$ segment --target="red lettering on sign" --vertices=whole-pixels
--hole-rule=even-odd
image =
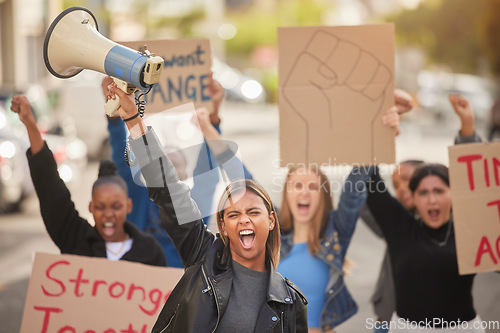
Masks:
[[[132,326],[132,324],[129,324],[128,328],[126,330],[122,330],[119,332],[124,333],[138,333],[138,331],[134,330]]]
[[[93,285],[92,296],[96,296],[98,287],[101,284],[107,285],[106,281],[102,280],[95,280]]]
[[[481,263],[482,256],[486,253],[490,255],[490,257],[494,264],[495,264],[499,263],[495,257],[488,239],[485,235],[481,239],[477,253],[476,257],[475,264],[476,267],[480,265]],[[500,254],[500,249],[498,249],[498,247],[500,243],[500,235],[499,238],[496,243],[497,247],[497,254]]]
[[[500,200],[495,200],[497,201],[492,201],[487,203],[487,206],[490,206],[497,205],[498,212],[499,218],[500,221]]]
[[[488,187],[490,187],[490,179],[489,175],[488,160],[486,159],[485,158],[483,162],[484,168],[485,180],[487,188]]]
[[[84,294],[80,292],[80,285],[81,283],[88,284],[89,282],[89,280],[87,279],[83,279],[82,277],[83,273],[83,269],[79,269],[79,271],[76,279],[71,279],[68,281],[75,283],[74,294],[78,297],[82,297]]]
[[[116,298],[118,298],[123,295],[125,291],[125,287],[123,283],[118,282],[114,282],[114,283],[110,285],[109,289],[109,293],[111,297]],[[120,289],[121,289],[118,294],[114,294],[113,290],[114,290],[117,285]]]
[[[458,157],[457,161],[461,163],[464,162],[467,164],[467,171],[470,189],[473,191],[475,187],[474,184],[474,179],[472,166],[472,162],[478,160],[482,159],[482,155],[476,154],[472,155],[467,155]]]
[[[42,329],[41,333],[46,333],[49,325],[50,317],[50,313],[52,312],[59,313],[63,311],[62,309],[53,307],[34,306],[34,309],[38,311],[44,311],[45,313],[43,321]]]
[[[64,332],[76,333],[76,329],[75,328],[68,325],[60,329],[57,333],[66,333]]]
[[[494,157],[493,156],[492,162],[494,170],[495,181],[497,186],[500,186],[500,160]]]
[[[61,264],[67,265],[71,264],[67,261],[62,261],[57,261],[51,265],[49,267],[46,271],[45,275],[46,275],[48,279],[52,280],[59,284],[61,288],[61,292],[57,293],[51,293],[47,291],[43,285],[41,287],[44,294],[48,296],[56,296],[56,297],[60,296],[65,293],[66,289],[64,283],[54,278],[50,275],[52,270],[52,269]]]
[[[154,315],[162,304],[162,292],[158,289],[152,289],[149,294],[149,297],[154,307],[150,310],[145,309],[142,305],[139,305],[140,309],[145,313],[150,316]]]
[[[146,293],[144,288],[140,286],[136,286],[133,282],[130,286],[129,292],[127,298],[127,300],[131,300],[132,298],[132,296],[135,290],[139,290],[142,291],[142,300],[145,300],[146,295],[145,295]]]

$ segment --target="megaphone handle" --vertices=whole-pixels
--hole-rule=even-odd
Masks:
[[[119,115],[118,113],[118,109],[120,106],[120,101],[118,96],[115,96],[115,100],[111,99],[106,102],[104,106],[106,113],[109,117],[115,117]],[[117,86],[119,88],[126,93],[128,93],[127,91],[128,83],[122,80],[113,77],[113,79]]]

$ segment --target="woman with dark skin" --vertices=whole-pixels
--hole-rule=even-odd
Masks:
[[[26,127],[31,147],[27,152],[31,175],[40,204],[41,214],[48,233],[62,253],[107,258],[111,260],[125,260],[160,266],[166,266],[166,261],[162,249],[154,238],[141,232],[131,223],[126,221],[126,216],[132,208],[132,203],[128,196],[126,185],[122,178],[116,175],[116,168],[112,162],[103,165],[100,170],[100,174],[92,189],[92,198],[89,204],[89,210],[93,215],[95,227],[78,214],[68,189],[58,174],[57,166],[52,153],[43,139],[38,128],[28,100],[24,95],[13,96],[11,110],[19,115],[20,119]]]

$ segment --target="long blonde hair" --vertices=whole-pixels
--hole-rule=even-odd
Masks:
[[[312,255],[316,253],[320,250],[320,240],[323,238],[330,212],[334,208],[333,203],[333,196],[332,196],[330,183],[328,177],[317,167],[311,167],[307,170],[310,170],[317,174],[320,178],[320,190],[322,194],[318,211],[314,215],[310,224],[307,243],[309,252]],[[285,182],[282,196],[281,207],[279,211],[279,216],[281,227],[284,232],[290,232],[293,228],[293,216],[286,196],[291,175],[296,173],[304,167],[292,166],[289,169]]]
[[[279,262],[280,248],[280,229],[277,215],[270,197],[264,188],[259,184],[252,180],[246,179],[242,179],[240,180],[236,180],[230,183],[226,188],[218,203],[217,216],[217,226],[220,234],[225,245],[229,246],[229,239],[222,231],[222,225],[224,221],[224,207],[227,201],[236,193],[242,191],[249,190],[258,196],[262,199],[269,214],[273,215],[275,220],[274,227],[269,233],[266,243],[266,260],[270,260],[275,270]]]

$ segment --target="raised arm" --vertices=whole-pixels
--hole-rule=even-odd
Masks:
[[[77,243],[77,239],[92,228],[85,219],[80,217],[71,198],[71,195],[64,182],[59,176],[57,169],[57,165],[52,153],[41,136],[29,103],[24,95],[13,96],[11,110],[19,115],[20,119],[26,127],[30,142],[30,149],[26,152],[27,156],[31,175],[35,190],[39,200],[41,214],[46,228],[51,238],[58,247],[62,253],[71,253]]]
[[[455,139],[455,144],[482,142],[482,138],[475,132],[475,120],[473,110],[468,100],[464,97],[460,95],[456,94],[449,94],[449,100],[455,112],[459,118],[461,123],[461,127],[459,132]]]
[[[201,148],[193,174],[194,185],[190,194],[197,204],[203,217],[204,223],[207,224],[210,217],[213,213],[213,197],[217,185],[219,181],[219,175],[218,168],[222,167],[223,171],[230,181],[235,179],[242,178],[253,179],[253,177],[240,160],[235,156],[234,147],[228,146],[228,142],[223,140],[220,134],[220,124],[221,120],[219,116],[220,107],[224,94],[223,87],[210,75],[210,81],[208,86],[208,90],[212,100],[213,109],[211,113],[206,109],[198,109],[196,113],[196,117],[193,117],[193,122],[198,125],[204,137],[204,142]]]
[[[148,195],[147,188],[142,184],[137,184],[136,181],[140,183],[140,170],[136,168],[131,169],[125,162],[124,157],[124,153],[126,145],[126,130],[124,122],[119,116],[115,117],[107,117],[109,137],[109,142],[111,150],[111,156],[117,168],[119,174],[126,182],[128,190],[128,194],[134,203],[132,211],[127,216],[127,220],[132,221],[141,231],[145,231],[148,226],[148,221],[150,214],[148,205],[150,200]],[[107,97],[108,87],[113,81],[112,77],[106,76],[102,81],[101,86],[103,95]],[[136,178],[134,182],[134,177]]]
[[[335,226],[339,233],[341,238],[348,244],[354,232],[356,224],[361,208],[365,203],[367,196],[366,189],[366,185],[372,172],[373,167],[353,167],[348,177],[345,181],[342,187],[342,192],[339,201],[337,210],[333,212],[338,214],[338,219],[333,220],[337,222]],[[347,247],[342,250],[346,251]]]
[[[402,224],[398,224],[403,216],[407,218],[408,214],[405,208],[395,198],[391,196],[386,187],[384,182],[380,176],[378,167],[370,172],[370,178],[367,184],[367,200],[366,204],[373,220],[378,226],[378,228],[372,228],[379,236],[380,230],[384,237],[396,235],[399,229]],[[389,108],[383,118],[384,125],[391,127],[397,136],[399,133],[399,119],[402,112],[408,112],[412,107],[411,97],[406,92],[406,98],[400,91],[399,96],[399,101],[395,90],[395,106]]]
[[[42,150],[45,144],[37,125],[35,118],[30,105],[26,97],[22,95],[17,95],[12,98],[11,106],[11,110],[15,113],[17,113],[21,121],[26,127],[30,143],[30,148],[31,154],[35,155]]]
[[[339,217],[336,228],[342,236],[349,240],[352,236],[361,209],[365,203],[367,196],[367,184],[370,178],[375,171],[375,167],[359,166],[352,168],[351,172],[343,185],[342,192],[338,206],[338,213]],[[393,106],[387,110],[382,120],[384,124],[392,129],[396,135],[399,133],[399,112],[397,107]]]
[[[137,116],[138,112],[136,106],[129,96],[112,84],[109,89],[110,91],[109,98],[113,98],[116,94],[120,99],[121,106],[118,110],[120,116],[125,122],[131,135],[130,142],[136,160],[146,181],[150,198],[160,207],[163,213],[162,223],[174,244],[185,266],[191,265],[202,257],[214,238],[213,234],[207,230],[201,219],[200,213],[195,202],[191,199],[189,187],[179,180],[175,168],[164,152],[159,141],[153,131],[147,128],[141,117]]]
[[[394,237],[398,237],[398,235],[403,229],[407,229],[406,223],[410,220],[410,213],[391,195],[386,187],[384,182],[380,175],[378,168],[374,170],[367,184],[367,199],[366,203],[375,220],[380,227],[385,238],[388,240]]]

